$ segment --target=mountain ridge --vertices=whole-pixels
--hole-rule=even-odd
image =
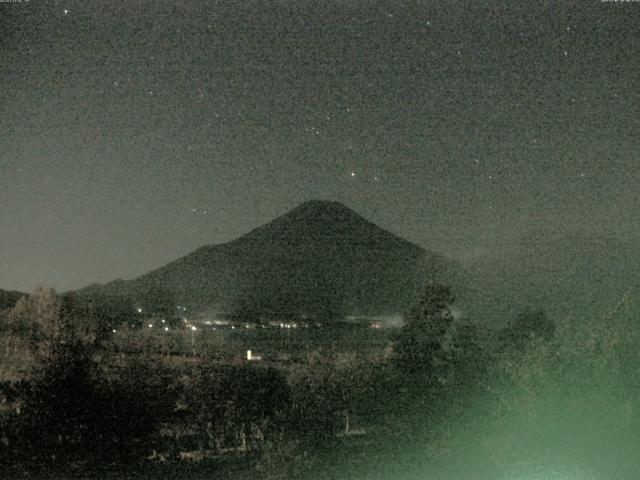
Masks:
[[[229,242],[203,246],[184,256],[132,280],[119,280],[100,286],[91,286],[79,291],[84,294],[97,293],[135,298],[139,301],[146,297],[172,297],[175,301],[196,307],[207,307],[241,317],[288,317],[307,316],[321,318],[339,317],[354,313],[402,313],[419,287],[426,281],[447,269],[449,261],[375,225],[341,203],[329,201],[311,200]]]

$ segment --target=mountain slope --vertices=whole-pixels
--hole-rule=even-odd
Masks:
[[[348,314],[386,314],[403,312],[412,300],[416,289],[429,279],[443,274],[451,265],[445,259],[378,227],[338,202],[311,201],[229,243],[202,247],[190,254],[134,280],[113,282],[102,287],[96,286],[88,287],[83,293],[99,292],[103,294],[125,296],[146,302],[150,298],[167,298],[196,307],[212,307],[216,310],[247,318],[265,317],[269,318],[306,316],[321,319],[338,318]]]

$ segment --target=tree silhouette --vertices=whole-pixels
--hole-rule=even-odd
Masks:
[[[453,319],[450,307],[454,300],[450,287],[435,283],[430,283],[425,286],[406,316],[406,321],[401,331],[396,350],[399,365],[402,370],[409,373],[427,373],[431,378],[441,377],[452,353],[450,333]]]
[[[544,310],[540,308],[533,310],[529,308],[525,308],[511,321],[509,325],[500,331],[498,335],[498,343],[501,349],[511,349],[520,350],[526,347],[531,341],[536,340],[549,341],[554,337],[556,328],[554,321],[547,316]]]

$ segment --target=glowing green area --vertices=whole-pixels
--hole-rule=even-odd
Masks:
[[[529,465],[519,468],[515,468],[509,473],[499,477],[499,480],[597,480],[596,476],[592,475],[577,467],[565,466],[533,466]]]

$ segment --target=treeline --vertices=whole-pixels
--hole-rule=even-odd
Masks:
[[[360,349],[351,353],[326,350],[311,352],[305,362],[294,362],[282,370],[257,364],[222,365],[206,357],[197,363],[171,366],[145,355],[124,359],[116,368],[107,368],[101,342],[105,339],[94,308],[72,296],[60,297],[41,291],[2,316],[4,336],[22,336],[33,360],[29,379],[0,386],[0,461],[11,474],[36,468],[65,468],[75,464],[80,471],[106,465],[179,464],[185,460],[198,460],[223,473],[235,458],[245,473],[262,478],[348,478],[359,475],[368,478],[424,478],[426,471],[431,478],[492,478],[523,465],[570,463],[598,473],[624,478],[637,467],[634,455],[620,457],[627,447],[640,444],[640,384],[638,344],[633,325],[613,314],[600,324],[575,329],[575,323],[553,321],[541,310],[523,310],[506,327],[493,331],[452,316],[453,293],[448,286],[428,284],[406,316],[406,323],[384,352],[370,355]]]

